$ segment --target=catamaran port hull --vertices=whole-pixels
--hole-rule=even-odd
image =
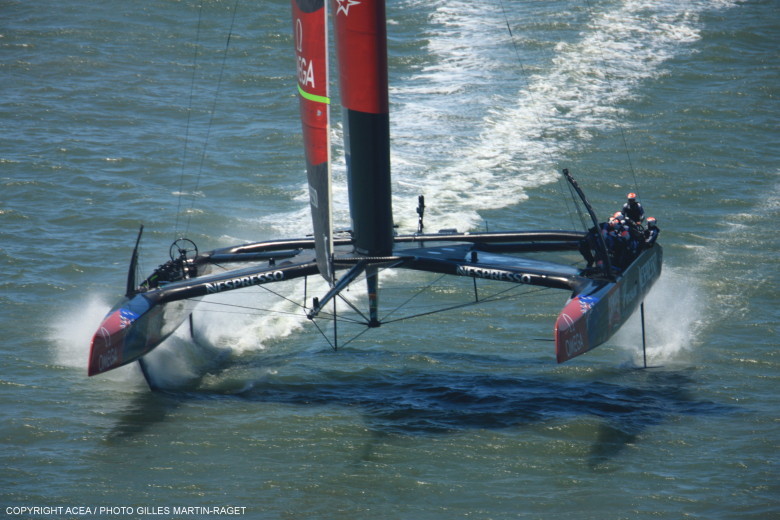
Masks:
[[[127,364],[144,356],[170,336],[191,314],[202,297],[212,294],[286,280],[317,273],[317,266],[312,262],[277,267],[265,265],[233,270],[224,273],[212,274],[168,284],[162,287],[137,294],[122,301],[109,312],[93,337],[87,374],[92,376]]]
[[[143,294],[138,294],[133,297],[122,301],[107,314],[93,338],[89,359],[88,374],[90,376],[116,368],[136,360],[148,353],[171,335],[189,317],[197,302],[190,300],[182,300],[156,304]]]

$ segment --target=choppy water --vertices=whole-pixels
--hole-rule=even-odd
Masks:
[[[201,16],[195,2],[1,2],[0,7],[0,325],[2,329],[0,507],[9,518],[21,507],[116,507],[116,515],[56,511],[47,518],[210,518],[202,512],[174,513],[173,507],[242,506],[248,518],[434,519],[469,518],[768,518],[778,515],[777,350],[778,298],[778,114],[780,3],[775,0],[479,2],[402,0],[389,5],[395,219],[403,232],[416,229],[416,195],[426,194],[428,229],[570,228],[573,224],[555,172],[568,166],[603,215],[615,211],[628,191],[638,191],[649,213],[659,218],[666,270],[647,301],[649,370],[633,370],[641,360],[636,316],[607,346],[558,367],[548,338],[566,295],[549,291],[373,330],[336,352],[295,315],[197,310],[194,340],[182,332],[154,353],[152,371],[169,393],[150,393],[135,366],[90,379],[85,374],[89,337],[122,289],[137,225],[146,224],[142,261],[146,272],[165,259],[170,241],[184,231],[204,250],[250,240],[303,235],[309,231],[287,3],[238,2],[205,1]],[[345,188],[335,187],[339,225],[348,225]],[[239,296],[239,304],[265,307],[263,294]],[[443,286],[430,298],[443,300],[463,287]],[[382,299],[389,307],[404,298],[388,289]],[[345,178],[337,148],[336,183]]]

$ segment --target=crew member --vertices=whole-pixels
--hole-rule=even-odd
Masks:
[[[647,217],[647,228],[644,232],[644,247],[652,247],[656,241],[659,234],[660,230],[657,226],[656,218],[652,217]]]
[[[603,233],[607,226],[607,222],[603,222],[589,229],[586,235],[579,243],[579,251],[583,256],[587,263],[587,268],[593,267],[595,260],[593,253],[595,251],[599,251],[598,238],[599,233]]]
[[[644,231],[640,223],[630,218],[626,218],[621,211],[615,214],[617,219],[621,221],[624,230],[626,231],[628,255],[624,259],[626,265],[631,263],[638,255],[641,251],[642,245],[644,242]]]
[[[610,237],[608,244],[612,258],[612,265],[622,270],[631,262],[629,246],[630,244],[628,226],[623,223],[620,219],[613,216],[609,221],[609,228],[608,237]]]
[[[641,204],[635,199],[637,198],[636,194],[632,192],[627,195],[627,202],[623,205],[622,212],[625,217],[636,225],[641,225],[644,219],[644,210]]]

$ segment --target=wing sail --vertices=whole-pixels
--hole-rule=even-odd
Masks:
[[[330,157],[330,120],[327,39],[327,2],[323,0],[291,0],[292,8],[295,50],[297,65],[297,77],[300,111],[306,162],[309,194],[317,263],[321,274],[331,285],[334,280],[332,265],[333,248]]]
[[[384,2],[377,0],[362,0],[358,2],[339,2],[334,18],[339,70],[339,83],[344,115],[345,150],[347,158],[350,212],[356,252],[368,256],[383,256],[391,254],[393,247],[393,223],[390,184],[389,110],[386,31]]]

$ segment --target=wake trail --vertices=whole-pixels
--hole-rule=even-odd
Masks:
[[[510,57],[505,51],[500,61],[495,58],[497,40],[509,47],[502,10],[492,10],[471,2],[437,2],[430,18],[442,34],[429,34],[428,52],[434,56],[436,64],[408,78],[395,91],[399,106],[395,107],[396,135],[408,136],[408,140],[394,139],[394,176],[397,186],[394,207],[411,206],[417,191],[438,202],[430,211],[432,226],[472,229],[479,226],[481,210],[505,208],[527,198],[527,190],[559,180],[555,165],[566,153],[584,147],[594,134],[619,127],[623,116],[620,105],[634,96],[640,83],[661,74],[664,63],[686,49],[685,45],[700,39],[699,15],[714,3],[629,1],[605,12],[593,11],[587,24],[570,40],[554,43],[554,54],[546,69],[529,77],[526,86],[516,91],[513,101],[495,94],[494,78],[500,83]],[[461,120],[453,114],[453,107],[467,106],[484,107],[488,113],[470,120],[471,131],[462,136]],[[424,131],[445,140],[433,144],[412,137]],[[512,21],[521,25],[512,32],[520,39],[529,20]],[[488,99],[498,103],[485,108],[479,100]],[[396,214],[414,216],[413,206]],[[469,94],[463,100],[452,102],[462,92]]]

